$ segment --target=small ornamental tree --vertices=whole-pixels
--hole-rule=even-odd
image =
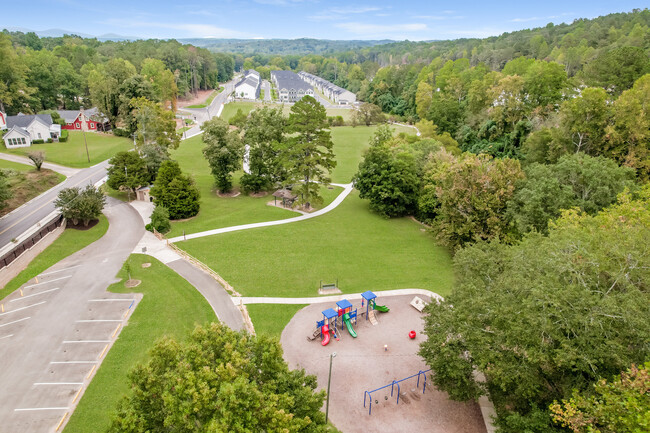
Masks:
[[[45,153],[41,151],[36,151],[38,152],[32,152],[28,153],[28,157],[34,164],[37,171],[40,171],[43,163],[45,159]]]
[[[163,206],[169,210],[169,217],[172,219],[179,219],[188,218],[194,216],[199,212],[200,204],[200,192],[190,177],[182,173],[178,162],[172,160],[168,160],[163,162],[158,172],[158,176],[151,191],[156,206]]]
[[[214,432],[267,432],[271,433],[290,432],[321,433],[327,431],[324,414],[320,410],[324,400],[324,392],[315,392],[317,384],[315,376],[306,375],[304,370],[290,370],[282,357],[282,349],[277,340],[267,336],[255,336],[242,332],[238,333],[221,324],[213,323],[195,329],[187,341],[182,343],[168,337],[159,341],[152,350],[150,360],[144,365],[137,365],[129,374],[131,393],[123,399],[109,429],[109,433],[161,432],[165,431],[205,433]]]
[[[155,206],[154,210],[151,216],[151,227],[160,233],[164,234],[169,231],[171,227],[169,217],[169,211],[163,206]]]
[[[64,218],[71,220],[75,226],[79,221],[83,222],[84,226],[88,225],[90,221],[98,219],[102,212],[106,200],[104,194],[92,185],[88,185],[83,190],[77,187],[67,188],[60,191],[54,203],[55,207],[60,210]]]
[[[385,117],[380,107],[376,105],[371,103],[365,102],[353,113],[353,124],[355,125],[359,124],[369,126],[376,123],[381,123],[385,121]]]

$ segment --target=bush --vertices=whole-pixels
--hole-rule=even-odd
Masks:
[[[112,131],[115,136],[120,137],[130,137],[131,133],[130,135],[129,131],[123,128],[117,128],[117,127],[112,130]]]
[[[61,135],[59,138],[59,142],[67,142],[69,137],[69,132],[66,130],[62,130]]]
[[[48,143],[52,143],[53,141],[53,139],[51,138],[49,138],[45,141]]]
[[[242,191],[246,194],[253,192],[253,193],[257,193],[268,188],[270,184],[269,180],[263,177],[251,174],[245,173],[240,179],[240,187]]]
[[[36,139],[38,140],[34,140],[33,139],[32,144],[43,144],[45,141],[42,139]]]
[[[169,213],[168,209],[163,206],[158,205],[155,208],[151,216],[151,224],[146,225],[152,227],[146,229],[152,231],[153,231],[154,227],[157,232],[164,234],[169,231],[171,227],[169,217]]]

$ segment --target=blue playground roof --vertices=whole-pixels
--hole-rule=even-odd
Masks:
[[[352,305],[348,300],[344,299],[343,300],[336,302],[337,306],[341,309],[344,309],[352,307]]]
[[[324,316],[328,319],[338,317],[338,313],[331,308],[328,308],[322,312]]]
[[[368,301],[376,298],[376,295],[371,291],[366,291],[361,294],[362,297]]]

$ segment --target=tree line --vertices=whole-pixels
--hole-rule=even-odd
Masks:
[[[210,53],[207,49],[181,44],[174,40],[144,40],[129,42],[105,42],[68,35],[58,38],[40,38],[33,33],[9,32],[5,30],[0,35],[0,56],[3,60],[0,70],[0,109],[11,115],[19,112],[32,113],[50,109],[77,109],[82,105],[86,107],[97,106],[107,115],[113,126],[119,115],[125,115],[122,106],[134,97],[145,96],[164,104],[168,107],[175,108],[176,98],[203,89],[213,89],[221,82],[231,79],[234,69],[234,62],[231,55]]]

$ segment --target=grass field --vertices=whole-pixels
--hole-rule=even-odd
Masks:
[[[125,293],[136,292],[145,294],[103,362],[83,396],[64,431],[66,433],[102,432],[107,430],[112,416],[119,401],[129,390],[127,374],[136,364],[147,361],[149,351],[156,340],[166,335],[182,340],[187,337],[196,325],[217,320],[213,311],[205,299],[189,283],[151,256],[135,254],[129,258],[132,268],[132,278],[142,280],[141,284],[133,289],[126,289],[122,281],[111,286],[107,290],[117,293]],[[148,268],[140,267],[145,261],[153,264]],[[118,276],[126,280],[126,274],[123,269]]]
[[[252,197],[241,194],[237,197],[219,197],[216,193],[214,186],[214,179],[210,172],[209,166],[202,153],[204,145],[200,135],[183,141],[177,150],[172,151],[172,158],[179,162],[183,171],[192,174],[201,193],[201,209],[198,215],[191,219],[172,223],[172,229],[166,236],[171,237],[183,235],[183,230],[188,234],[206,230],[236,225],[290,218],[299,215],[295,212],[266,205],[274,199],[270,196],[260,197]],[[323,188],[322,193],[326,204],[330,203],[340,192],[341,188],[337,187],[331,190]],[[234,174],[234,185],[238,186],[241,171]]]
[[[120,137],[116,137],[111,134],[106,134],[90,132],[85,133],[88,146],[88,150],[90,157],[90,162],[88,162],[84,140],[83,133],[78,131],[70,131],[68,141],[64,143],[51,143],[37,144],[26,148],[8,149],[0,145],[0,151],[25,156],[30,152],[39,151],[45,152],[47,161],[70,167],[81,168],[88,167],[110,158],[117,152],[129,150],[133,148],[133,143],[131,139]]]
[[[26,165],[3,160],[0,160],[0,170],[5,171],[13,196],[6,202],[6,206],[0,210],[0,216],[5,215],[16,209],[25,203],[34,198],[65,180],[66,176],[44,168],[38,172],[34,166]]]
[[[286,305],[274,304],[251,304],[246,306],[254,326],[257,335],[264,334],[273,336],[279,339],[283,330],[297,311],[298,311],[306,305],[294,305],[290,304]]]
[[[338,280],[340,289],[345,293],[406,288],[429,289],[444,296],[450,292],[453,281],[451,257],[448,251],[435,243],[433,237],[418,224],[407,218],[385,219],[369,211],[367,201],[362,201],[354,191],[341,205],[331,212],[318,218],[291,224],[216,235],[178,243],[179,246],[218,272],[239,292],[246,296],[285,296],[290,297],[315,296],[321,280],[327,282]]]
[[[230,102],[232,103],[225,104],[222,112],[220,117],[226,121],[229,121],[237,112],[240,108],[246,115],[255,108],[263,105],[261,103],[251,102]]]
[[[28,281],[63,259],[76,252],[102,237],[106,232],[108,228],[108,220],[102,215],[95,226],[87,230],[79,230],[72,228],[67,229],[47,248],[32,261],[27,268],[20,273],[6,285],[4,289],[0,290],[0,299],[4,298],[24,284]]]

